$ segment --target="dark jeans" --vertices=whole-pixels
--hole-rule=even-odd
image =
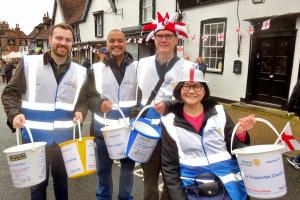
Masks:
[[[144,174],[144,200],[159,200],[159,193],[158,186],[159,174],[161,170],[161,140],[160,140],[157,145],[155,149],[148,162],[144,163],[142,163],[142,167]],[[164,186],[161,196],[160,200],[166,200],[170,199],[167,193],[167,191],[165,187]]]
[[[46,180],[39,184],[32,187],[31,188],[31,199],[34,200],[46,200],[46,192],[48,184],[50,169],[53,180],[53,184],[54,192],[56,199],[57,200],[68,200],[68,180],[66,171],[61,151],[57,144],[53,144],[52,146],[48,147],[46,147]]]
[[[101,137],[96,137],[95,142],[96,140],[96,153],[97,169],[97,173],[99,180],[98,185],[96,191],[96,200],[111,200],[112,198],[113,191],[112,168],[113,160],[110,159],[108,153],[105,143],[104,139]],[[118,200],[132,200],[133,198],[132,194],[133,184],[133,173],[135,165],[135,162],[127,158],[120,160],[121,166],[119,181],[119,189]]]

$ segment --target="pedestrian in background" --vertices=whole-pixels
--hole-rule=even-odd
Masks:
[[[101,47],[97,52],[98,57],[99,55],[99,60],[100,62],[104,62],[105,59],[109,52],[108,51],[107,47]]]
[[[294,88],[288,103],[288,112],[294,112],[299,118],[300,116],[300,80],[298,80]],[[300,154],[298,154],[295,158],[293,157],[288,157],[287,159],[290,164],[296,169],[300,171]]]
[[[15,67],[12,61],[13,60],[7,60],[7,63],[5,69],[5,79],[7,84],[10,80],[13,74],[13,71]]]
[[[117,109],[112,109],[112,105],[118,106],[123,112],[125,117],[129,117],[132,107],[136,105],[136,63],[130,53],[126,52],[127,43],[126,42],[125,35],[121,30],[114,29],[108,33],[107,42],[108,51],[102,61],[92,65],[92,68],[89,79],[89,89],[88,96],[89,108],[93,113],[93,117],[91,127],[91,133],[95,136],[96,146],[97,171],[98,181],[96,192],[96,200],[111,200],[113,199],[112,195],[114,186],[112,178],[112,168],[113,160],[110,159],[103,135],[100,129],[106,125],[110,125],[119,124],[119,120],[122,116]],[[135,162],[128,158],[120,159],[121,168],[120,171],[118,200],[129,200],[133,199],[132,193],[133,185],[133,173]],[[103,112],[107,112],[105,120]]]
[[[149,104],[153,104],[160,101],[172,99],[173,90],[177,80],[180,70],[184,65],[184,63],[189,61],[182,59],[174,54],[178,40],[178,36],[189,37],[182,26],[171,20],[176,18],[174,17],[169,18],[168,12],[163,18],[160,13],[157,13],[158,17],[158,23],[154,19],[152,24],[147,24],[143,27],[143,31],[151,31],[146,40],[149,41],[153,36],[156,49],[156,55],[144,58],[139,61],[137,70],[138,88],[137,102],[139,107],[143,107]],[[142,167],[144,174],[144,200],[159,200],[158,182],[161,169],[161,142],[160,139],[148,162],[142,163]],[[147,111],[144,117],[152,121],[153,126],[154,125],[160,126],[160,114],[150,107]],[[168,196],[164,187],[161,197],[161,199],[168,199]],[[175,27],[181,30],[179,32]]]
[[[0,60],[0,76],[3,78],[1,78],[3,83],[5,83],[5,72],[6,64],[4,60]]]
[[[34,142],[42,141],[47,142],[46,151],[46,180],[39,184],[31,187],[31,200],[46,200],[47,194],[46,195],[50,171],[53,179],[53,183],[54,193],[57,200],[68,200],[68,179],[61,151],[57,144],[73,139],[73,122],[82,121],[86,114],[87,106],[85,101],[81,101],[78,97],[82,86],[86,86],[86,69],[79,65],[70,61],[70,52],[72,47],[73,37],[73,30],[71,26],[67,24],[61,23],[52,27],[49,38],[49,42],[51,50],[42,55],[36,55],[24,56],[21,61],[20,65],[12,79],[4,89],[2,96],[2,102],[9,122],[15,128],[23,128],[25,124],[31,129]],[[30,142],[29,136],[26,129],[22,129],[22,138],[26,143]]]
[[[201,70],[194,69],[192,65],[189,67],[185,67],[181,73],[181,77],[173,92],[174,97],[178,101],[167,107],[168,112],[172,113],[162,117],[163,128],[162,149],[162,170],[164,183],[172,200],[196,200],[200,199],[207,200],[245,200],[247,195],[237,161],[231,156],[230,143],[234,124],[224,109],[222,105],[218,105],[215,101],[210,98],[210,92]],[[240,126],[238,127],[233,145],[234,148],[250,143],[250,139],[246,131],[255,125],[255,117],[253,115],[239,119]]]
[[[205,74],[207,69],[207,65],[204,63],[204,59],[200,56],[198,57],[197,58],[195,62],[196,63],[197,63],[196,69],[201,70],[205,76]]]

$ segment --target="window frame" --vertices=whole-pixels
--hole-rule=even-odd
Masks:
[[[226,40],[227,19],[228,18],[212,18],[214,19],[210,19],[201,21],[200,37],[201,38],[205,35],[205,26],[210,26],[210,32],[208,38],[208,42],[207,43],[211,44],[213,39],[214,37],[215,39],[215,44],[217,45],[206,45],[204,40],[200,39],[199,56],[203,57],[207,65],[207,69],[206,72],[211,73],[223,74],[224,68],[224,67]],[[218,35],[219,33],[223,33],[224,37],[223,41],[218,41]],[[222,24],[223,26],[223,32],[219,32],[218,27]],[[214,25],[217,27],[215,32],[213,34],[212,31],[212,26]],[[210,50],[210,56],[205,56],[206,50]],[[215,69],[210,66],[213,61],[215,64]],[[223,52],[223,56],[218,56],[218,52],[221,52],[219,51]],[[221,60],[221,69],[219,69],[218,62],[219,64]],[[215,56],[211,56],[212,54],[212,49],[215,53]],[[221,42],[222,46],[221,48],[219,42]]]
[[[81,41],[80,35],[80,31],[79,24],[73,24],[74,40],[73,38],[74,43],[80,43]]]
[[[140,10],[139,17],[139,21],[141,25],[148,23],[150,21],[143,21],[144,13],[144,9],[143,4],[145,0],[140,0]],[[150,18],[150,19],[154,19],[155,17],[155,0],[150,0],[152,1],[151,5],[152,9],[152,14],[151,12],[152,16]]]
[[[102,10],[100,11],[98,11],[93,13],[94,19],[94,25],[95,37],[98,38],[103,38],[104,26],[104,11]],[[101,25],[102,27],[100,33],[97,31],[99,30],[98,27],[99,26]],[[99,21],[102,23],[98,24],[98,22]],[[100,20],[97,18],[100,17]]]

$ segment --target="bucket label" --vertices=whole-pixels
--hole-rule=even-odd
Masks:
[[[71,144],[61,146],[61,149],[65,165],[68,176],[69,177],[82,173],[84,171],[81,160],[78,150],[77,145],[74,141],[73,143],[69,143]]]
[[[92,139],[88,139],[84,142],[86,142],[86,170],[96,170],[96,164],[95,155],[95,151],[94,140]]]
[[[240,169],[243,175],[243,179],[247,192],[251,197],[265,199],[266,197],[271,198],[276,198],[282,196],[287,193],[286,186],[285,175],[284,170],[281,152],[279,151],[277,152],[261,153],[254,156],[245,154],[246,155],[237,155],[238,162],[240,167]]]
[[[45,147],[43,146],[41,147],[40,147],[35,150],[27,150],[26,152],[17,154],[9,154],[7,155],[8,163],[12,179],[13,185],[16,187],[27,187],[35,185],[45,180],[46,176],[46,170],[45,151]]]
[[[151,156],[153,151],[156,146],[158,140],[145,137],[143,135],[139,134],[138,133],[132,145],[128,154],[129,157],[138,162],[147,162],[150,157]]]
[[[22,160],[27,158],[26,153],[20,153],[22,154],[13,155],[9,156],[9,161],[13,162],[14,161]]]

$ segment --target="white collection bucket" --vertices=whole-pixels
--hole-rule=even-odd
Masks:
[[[160,126],[156,125],[156,126],[152,125],[151,120],[145,119],[140,117],[145,110],[154,106],[148,105],[143,108],[139,113],[135,120],[133,121],[129,139],[126,154],[128,157],[136,162],[143,163],[147,162],[150,158],[156,146],[158,141],[161,137],[160,130],[161,132]]]
[[[235,133],[239,125],[239,122],[235,127],[232,134],[231,143],[231,152],[236,155],[246,189],[249,196],[256,198],[262,199],[266,199],[277,198],[285,195],[287,191],[285,176],[282,157],[284,146],[282,145],[271,144],[251,146],[232,150],[232,145]],[[264,122],[279,136],[277,131],[272,124],[265,120],[260,118],[256,118],[256,121]]]
[[[127,157],[125,153],[126,148],[127,146],[130,128],[129,129],[129,124],[126,120],[125,116],[121,109],[118,107],[114,106],[120,113],[122,115],[124,123],[122,120],[117,123],[115,123],[107,125],[106,122],[104,127],[100,129],[103,134],[103,135],[108,152],[110,159],[120,159],[125,158]],[[104,112],[104,120],[106,120],[106,115]]]
[[[96,171],[95,147],[94,141],[94,137],[82,137],[82,136],[80,124],[79,120],[77,124],[79,133],[79,139],[75,139],[75,127],[77,126],[74,126],[73,131],[73,140],[67,141],[59,144],[62,154],[66,169],[68,177],[71,178],[76,178],[84,176],[95,173]]]
[[[19,140],[20,129],[17,129],[16,133],[17,141],[17,146],[15,146],[5,149],[4,152],[6,154],[11,175],[14,187],[19,188],[31,187],[40,183],[46,179],[46,161],[45,150],[46,142],[34,142],[32,136],[31,132],[29,128],[25,126],[31,141],[31,143],[23,144],[20,145]]]

